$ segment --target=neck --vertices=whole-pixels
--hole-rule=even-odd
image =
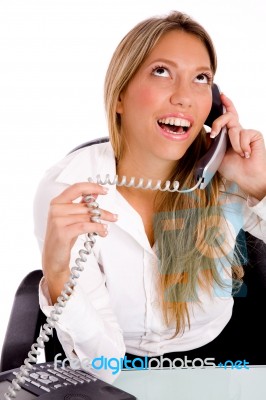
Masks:
[[[172,162],[162,160],[162,162],[155,160],[137,160],[132,158],[127,160],[127,157],[122,157],[124,158],[120,159],[117,165],[117,174],[119,177],[126,176],[128,181],[132,177],[136,177],[136,181],[142,177],[145,181],[151,178],[154,184],[159,180],[164,181],[168,178],[176,164],[176,161]]]
[[[169,162],[154,160],[143,160],[131,158],[124,157],[117,163],[117,174],[120,181],[124,175],[127,179],[126,180],[128,183],[132,177],[135,177],[135,185],[137,185],[140,179],[143,179],[143,185],[145,186],[150,178],[152,181],[152,186],[155,186],[159,179],[163,182],[168,178],[176,162],[170,164]],[[150,200],[154,199],[157,191],[149,190],[140,190],[133,187],[128,188],[124,186],[119,188],[120,193],[127,193],[133,196],[138,196]]]
[[[122,157],[117,166],[117,174],[120,180],[123,176],[127,176],[127,181],[128,183],[131,177],[135,177],[136,186],[142,177],[144,186],[147,184],[148,179],[152,179],[152,186],[155,186],[158,180],[165,181],[168,177],[174,167],[173,163],[166,162],[163,160],[147,157],[133,157],[131,153],[131,157]],[[157,208],[156,201],[156,197],[158,194],[158,190],[150,190],[138,189],[131,187],[120,186],[116,188],[122,195],[138,213],[142,219],[147,237],[152,248],[154,241],[153,218]]]

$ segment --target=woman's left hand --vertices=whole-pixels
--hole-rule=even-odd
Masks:
[[[243,129],[239,122],[238,115],[236,110],[231,100],[222,93],[221,98],[227,112],[215,120],[212,127],[211,137],[215,137],[219,133],[223,126],[227,125],[228,134],[231,145],[228,149],[220,166],[219,171],[226,179],[237,183],[242,190],[247,194],[252,196],[260,200],[266,195],[266,150],[263,135],[258,131],[250,129]]]

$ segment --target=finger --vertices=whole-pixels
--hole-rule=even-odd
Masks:
[[[240,133],[240,145],[245,158],[250,158],[251,153],[251,149],[250,145],[251,141],[251,135],[252,131],[248,130],[241,130]]]
[[[238,127],[242,128],[239,122],[238,114],[234,105],[232,101],[226,96],[222,92],[221,96],[221,100],[226,110],[226,112],[215,120],[212,126],[212,132],[211,130],[210,138],[214,138],[215,137],[220,133],[221,129],[225,126],[229,129],[233,128]]]
[[[228,130],[228,134],[231,144],[232,147],[234,151],[243,157],[244,157],[244,153],[242,147],[241,148],[240,135],[241,130],[239,127],[235,127]]]
[[[105,210],[99,209],[88,209],[88,213],[92,216],[98,213],[95,212],[96,210],[100,212],[100,219],[103,220],[111,222],[117,221],[118,217],[118,215]]]
[[[229,112],[233,114],[238,118],[238,114],[234,105],[232,101],[226,96],[225,95],[224,93],[221,93],[221,98],[222,102],[225,107],[227,112]]]
[[[213,138],[217,136],[220,132],[224,126],[227,126],[228,130],[229,129],[237,127],[241,128],[238,119],[235,115],[230,112],[226,112],[226,113],[220,116],[213,122],[211,131],[210,138]]]
[[[54,204],[50,206],[50,215],[53,219],[54,218],[62,216],[76,215],[80,214],[81,215],[87,215],[92,216],[93,213],[92,208],[88,207],[86,203],[71,203],[69,204]],[[112,222],[117,220],[118,218],[117,214],[112,213],[108,211],[100,209],[97,209],[100,211],[101,215],[101,219],[104,220]]]
[[[96,233],[100,236],[105,238],[108,234],[108,226],[107,224],[95,223],[89,223],[83,222],[85,223],[80,223],[72,225],[70,228],[71,228],[71,232],[74,238],[80,235],[90,233]]]
[[[65,217],[58,217],[52,220],[52,228],[50,225],[50,236],[52,231],[57,237],[63,236],[64,241],[73,239],[82,234],[91,233],[95,232],[101,236],[106,236],[108,231],[108,224],[103,224],[99,222],[91,222],[90,216],[86,215],[72,215]]]
[[[88,193],[99,195],[99,194],[103,195],[108,193],[108,188],[102,186],[98,184],[94,183],[80,182],[82,183],[77,183],[72,185],[66,189],[58,196],[54,198],[51,202],[51,204],[62,203],[69,203]]]
[[[87,206],[86,203],[74,203],[66,204],[58,203],[56,204],[52,204],[50,207],[50,214],[54,217],[59,216],[77,214],[88,214],[89,211]]]

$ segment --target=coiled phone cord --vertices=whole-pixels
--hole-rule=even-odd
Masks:
[[[87,233],[88,241],[87,239],[84,244],[84,249],[79,250],[79,256],[75,261],[75,266],[71,268],[71,274],[69,280],[65,283],[64,288],[59,296],[49,317],[47,317],[46,322],[41,328],[41,332],[35,343],[31,346],[31,350],[28,354],[28,358],[24,359],[24,364],[20,367],[20,371],[16,375],[4,396],[6,400],[11,400],[16,397],[16,392],[21,389],[19,383],[25,383],[25,377],[29,377],[29,372],[34,368],[31,362],[37,363],[37,356],[41,353],[37,350],[45,348],[45,342],[49,342],[49,337],[52,333],[58,318],[70,297],[76,284],[76,280],[79,278],[80,274],[84,269],[83,265],[87,260],[86,256],[90,255],[95,242],[95,233]],[[159,179],[155,185],[152,184],[152,180],[150,178],[145,185],[144,183],[144,179],[140,177],[139,182],[135,183],[135,177],[131,177],[127,183],[127,177],[123,176],[120,181],[117,174],[112,180],[108,173],[103,181],[99,175],[96,175],[96,182],[101,185],[113,185],[131,187],[145,189],[184,193],[194,191],[200,184],[202,180],[201,177],[195,186],[189,189],[178,190],[179,186],[179,182],[174,180],[172,187],[170,181],[166,181],[163,187]],[[99,206],[92,195],[88,195],[83,198],[92,213],[91,221],[100,223],[100,217],[101,213],[98,209]],[[93,178],[89,177],[88,182],[95,182]]]
[[[51,335],[56,322],[58,321],[58,317],[62,312],[73,291],[73,287],[76,285],[76,281],[80,276],[79,272],[81,272],[85,269],[83,265],[87,260],[86,256],[90,255],[95,242],[95,233],[88,233],[87,235],[88,239],[84,242],[84,249],[79,250],[79,256],[75,261],[75,266],[71,268],[71,274],[67,283],[65,283],[64,288],[59,296],[49,317],[47,317],[46,322],[41,328],[41,332],[35,343],[31,346],[31,350],[28,354],[28,358],[24,359],[24,364],[20,367],[20,371],[16,375],[4,396],[6,400],[10,400],[16,397],[16,392],[21,389],[20,384],[25,383],[25,377],[29,377],[29,372],[34,368],[31,362],[37,363],[37,356],[41,353],[37,350],[45,348],[45,342],[49,342],[49,336]],[[92,215],[90,219],[93,222],[101,223],[100,218],[101,213],[98,209],[98,204],[93,196],[88,195],[83,198],[91,210]]]
[[[135,183],[136,178],[132,176],[128,182],[126,176],[122,176],[121,181],[116,174],[112,180],[110,176],[108,173],[103,180],[99,174],[97,174],[95,181],[92,177],[88,178],[89,182],[97,182],[98,184],[105,185],[107,184],[112,185],[129,187],[133,187],[137,189],[145,189],[165,191],[172,192],[176,192],[185,193],[193,191],[199,187],[203,179],[200,177],[197,182],[196,185],[189,189],[178,190],[179,186],[179,181],[174,181],[172,185],[168,179],[162,187],[162,180],[157,180],[156,184],[152,184],[152,179],[148,179],[145,184],[143,178],[139,178],[138,182]]]

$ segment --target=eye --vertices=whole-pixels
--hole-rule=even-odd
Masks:
[[[212,82],[212,76],[206,73],[202,73],[198,75],[197,75],[195,79],[196,83],[207,84],[211,84]]]
[[[153,75],[158,76],[166,77],[170,77],[170,73],[168,69],[166,67],[162,66],[157,66],[153,68],[152,73]]]

